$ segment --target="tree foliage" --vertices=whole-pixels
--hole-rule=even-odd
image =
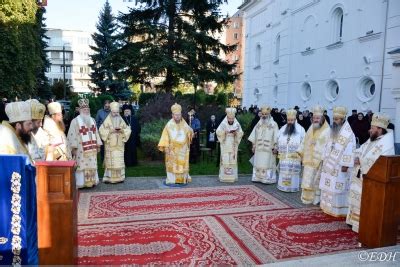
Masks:
[[[114,55],[116,68],[134,83],[149,83],[152,79],[162,77],[165,91],[170,92],[183,81],[189,82],[196,86],[208,81],[215,81],[224,83],[231,82],[237,77],[231,72],[235,66],[219,58],[220,52],[228,53],[233,50],[235,46],[226,46],[219,41],[218,36],[225,24],[220,16],[219,7],[225,0],[138,0],[140,6],[130,9],[129,13],[120,15],[119,20],[122,26],[121,40],[123,40],[122,46]]]
[[[0,79],[1,83],[0,90],[0,94],[10,98],[18,97],[21,98],[33,97],[37,95],[37,76],[40,72],[43,66],[41,39],[38,29],[36,17],[38,7],[35,0],[0,0]]]
[[[63,99],[64,97],[64,81],[62,80],[60,80],[56,82],[50,87],[51,91],[51,96],[55,96],[56,99]],[[73,87],[66,82],[65,85],[66,92],[66,96],[68,99],[72,97],[74,94],[71,89]]]
[[[97,32],[92,35],[92,37],[95,43],[95,46],[90,46],[94,53],[90,56],[92,60],[92,64],[89,65],[93,71],[90,75],[93,83],[97,85],[102,93],[107,91],[107,90],[119,97],[126,98],[131,96],[127,87],[127,83],[118,79],[118,78],[112,67],[113,61],[111,58],[112,53],[118,49],[118,40],[116,34],[118,27],[115,17],[113,16],[111,6],[107,0],[99,16],[99,20],[96,26]]]
[[[39,39],[40,44],[38,53],[39,53],[41,59],[41,63],[38,69],[35,92],[36,91],[41,99],[51,99],[52,93],[48,78],[45,74],[46,73],[46,69],[50,67],[50,62],[48,59],[46,51],[45,51],[48,46],[47,40],[50,39],[46,35],[46,27],[44,15],[46,11],[44,7],[39,7],[36,14],[36,29]]]

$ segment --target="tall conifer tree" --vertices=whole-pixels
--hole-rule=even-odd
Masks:
[[[49,99],[52,95],[50,84],[48,79],[45,74],[46,73],[46,69],[50,67],[50,62],[45,51],[48,46],[47,40],[50,39],[46,35],[46,27],[44,13],[45,15],[46,11],[44,7],[39,7],[36,14],[36,26],[37,34],[39,38],[40,45],[39,46],[39,52],[41,60],[41,63],[38,69],[36,84],[36,90],[35,90],[42,99]]]
[[[236,64],[229,64],[218,56],[223,52],[227,53],[233,50],[235,46],[228,46],[221,43],[218,38],[225,25],[220,15],[219,6],[228,0],[138,0],[139,5],[119,17],[122,28],[122,46],[115,54],[115,67],[131,81],[135,83],[145,83],[154,78],[164,77],[163,89],[169,93],[183,80],[192,83],[196,86],[208,81],[213,81],[225,83],[232,82],[237,76],[231,73]]]
[[[93,71],[91,74],[92,82],[98,86],[102,93],[109,89],[111,93],[117,94],[127,88],[126,83],[118,79],[114,72],[112,67],[113,61],[111,58],[112,53],[118,49],[118,40],[116,36],[118,27],[115,18],[112,14],[112,8],[107,0],[99,16],[99,20],[96,26],[97,32],[92,35],[92,37],[96,45],[91,47],[95,53],[91,55],[92,63],[90,66]]]

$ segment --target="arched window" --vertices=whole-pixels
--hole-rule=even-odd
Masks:
[[[340,7],[338,7],[333,11],[332,16],[332,24],[333,30],[332,28],[333,38],[333,43],[338,42],[339,42],[342,40],[343,32],[343,9]]]
[[[335,80],[331,80],[327,83],[326,94],[325,93],[326,97],[329,101],[335,101],[337,98],[339,94],[339,85]]]
[[[276,48],[275,53],[275,61],[279,61],[280,45],[280,35],[278,35],[276,39],[276,43],[275,48]]]
[[[255,54],[255,68],[260,67],[261,61],[261,45],[259,44],[257,44]]]
[[[311,97],[311,85],[307,82],[306,82],[302,84],[301,91],[301,98],[305,101],[309,100]]]
[[[362,101],[369,101],[374,97],[376,92],[375,83],[370,77],[363,77],[360,82],[359,85],[359,89],[358,93],[359,97]]]

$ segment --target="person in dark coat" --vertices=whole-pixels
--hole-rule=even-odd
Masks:
[[[353,121],[353,122],[351,125],[351,127],[356,138],[357,142],[360,146],[366,142],[369,138],[370,137],[369,132],[370,126],[367,120],[365,120],[363,113],[359,112],[358,115],[357,120]]]
[[[308,116],[307,118],[307,120],[301,112],[298,116],[297,123],[298,123],[305,129],[306,133],[307,131],[311,125],[311,122]]]
[[[206,147],[212,149],[210,150],[214,150],[216,147],[216,143],[217,139],[216,134],[216,130],[218,126],[215,115],[211,115],[211,117],[206,126],[206,136],[207,138],[206,143]]]
[[[2,101],[0,103],[0,124],[4,119],[4,121],[8,121],[9,120],[5,112],[5,107],[6,103]]]
[[[125,144],[125,148],[124,155],[125,165],[128,167],[137,165],[137,146],[139,145],[140,141],[140,136],[141,128],[139,123],[137,119],[132,113],[132,106],[128,104],[124,104],[122,108],[123,112],[123,116],[122,117],[125,122],[127,126],[131,128],[131,134],[128,140]]]
[[[357,110],[353,109],[352,111],[352,115],[347,118],[348,122],[350,125],[350,127],[353,123],[354,122],[358,119],[359,113],[358,115]]]
[[[329,126],[330,124],[330,118],[327,114],[327,113],[326,109],[323,114],[328,124]]]
[[[188,116],[189,116],[188,121],[187,119],[189,125],[192,129],[194,133],[190,147],[189,162],[192,163],[196,163],[200,153],[200,135],[201,125],[200,121],[196,116],[195,110],[193,109],[189,111]]]

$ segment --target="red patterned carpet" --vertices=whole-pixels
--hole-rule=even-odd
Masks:
[[[290,207],[255,186],[250,185],[248,186],[224,186],[205,188],[193,188],[177,189],[152,190],[109,192],[85,193],[80,194],[78,220],[80,224],[107,223],[127,221],[149,220],[169,218],[178,218],[192,216],[201,216],[256,211],[273,210],[286,208]]]
[[[270,195],[251,185],[249,186],[228,186],[208,188],[201,188],[101,193],[81,193],[79,208],[78,244],[79,264],[123,265],[127,264],[176,265],[237,265],[260,264],[353,249],[357,249],[357,235],[351,231],[344,221],[324,214],[318,208],[292,209]]]

